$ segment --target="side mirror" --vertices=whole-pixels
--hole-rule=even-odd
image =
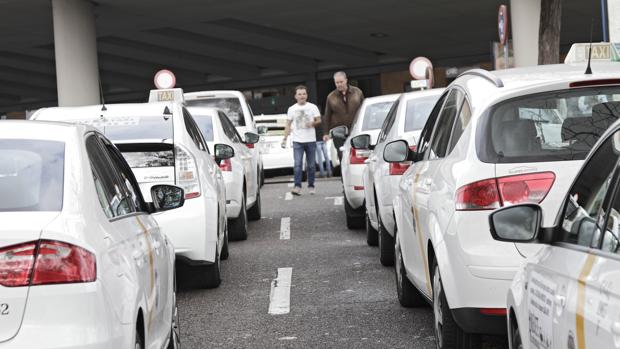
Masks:
[[[235,156],[235,154],[234,150],[230,145],[224,144],[216,144],[214,147],[214,153],[215,153],[214,157],[216,162],[218,163],[222,160],[229,159]]]
[[[365,149],[363,150],[371,149],[371,143],[370,145],[371,140],[370,135],[366,134],[362,134],[352,138],[350,142],[351,146],[355,149]]]
[[[260,125],[262,126],[257,126],[257,131],[259,135],[264,135],[268,133],[268,126],[266,126]]]
[[[348,134],[348,128],[345,126],[338,126],[334,128],[329,131],[331,138],[335,139],[339,139],[343,141],[347,138]]]
[[[184,191],[182,188],[170,185],[155,185],[151,187],[151,195],[153,200],[153,204],[156,211],[164,211],[178,208],[183,206],[185,200],[184,195]]]
[[[245,143],[248,144],[255,144],[259,142],[260,138],[261,137],[257,134],[252,132],[246,132],[244,136],[245,136]]]
[[[523,243],[537,241],[538,235],[540,229],[542,217],[542,210],[540,206],[536,204],[522,204],[499,209],[490,214],[489,221],[491,233],[494,239],[499,241]]]
[[[383,157],[386,162],[397,163],[406,161],[411,160],[410,154],[410,150],[408,144],[405,140],[398,140],[388,143],[385,147],[383,153]]]

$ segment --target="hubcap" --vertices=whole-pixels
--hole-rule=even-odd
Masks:
[[[438,348],[443,348],[443,338],[442,334],[443,326],[443,316],[442,311],[441,296],[442,290],[441,281],[438,268],[436,268],[434,273],[433,280],[433,302],[434,318],[435,332],[437,343]]]

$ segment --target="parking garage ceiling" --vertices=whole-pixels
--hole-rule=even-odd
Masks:
[[[388,0],[376,1],[342,0],[336,1],[232,0],[228,1],[210,0],[98,0],[95,5],[99,66],[104,94],[109,101],[143,99],[152,85],[153,73],[162,68],[172,69],[177,76],[177,84],[188,91],[206,88],[249,87],[306,77],[339,69],[386,67],[392,70],[406,70],[410,59],[420,54],[429,57],[436,66],[463,65],[490,60],[490,44],[497,39],[497,8],[503,2],[494,0],[461,1],[453,0]],[[56,84],[51,0],[0,0],[0,111],[20,110],[56,104]],[[594,40],[601,39],[599,1],[563,0],[562,44],[565,49],[573,42],[590,40],[590,21],[594,20]]]

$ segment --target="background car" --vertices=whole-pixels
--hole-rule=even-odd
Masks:
[[[401,175],[408,169],[410,163],[388,163],[383,158],[383,149],[388,142],[399,139],[404,139],[410,144],[415,144],[425,123],[432,109],[442,93],[444,89],[432,89],[432,90],[404,93],[395,101],[385,120],[377,137],[376,144],[373,151],[368,159],[368,164],[362,174],[364,192],[367,241],[369,245],[380,245],[380,261],[382,265],[389,266],[394,265],[394,215],[392,203],[397,190]],[[368,146],[362,145],[361,151]]]
[[[568,347],[611,348],[617,341],[618,316],[620,312],[620,287],[618,283],[620,266],[618,255],[620,248],[620,197],[618,181],[620,153],[620,123],[615,123],[594,148],[568,192],[560,208],[557,221],[550,228],[542,228],[543,209],[535,204],[524,204],[507,207],[493,212],[490,217],[491,233],[495,239],[510,245],[517,243],[543,243],[542,251],[528,258],[517,273],[507,295],[509,344],[511,348]],[[620,101],[603,103],[602,108],[620,118]]]
[[[345,138],[342,149],[341,173],[344,191],[344,200],[346,220],[346,224],[349,229],[364,227],[364,216],[366,208],[364,202],[364,188],[362,174],[371,151],[370,145],[376,143],[376,138],[389,110],[399,95],[393,94],[384,96],[365,98],[354,119],[350,131],[345,126],[341,126],[332,132],[332,136],[341,139]],[[360,134],[368,135],[365,144],[357,148],[351,146],[352,140]]]
[[[415,161],[401,179],[399,192],[394,202],[396,221],[396,262],[397,290],[401,304],[411,306],[430,299],[435,310],[434,325],[439,348],[450,347],[454,342],[478,343],[480,333],[503,334],[506,330],[506,295],[511,282],[524,258],[539,251],[540,245],[505,244],[493,240],[489,233],[488,217],[491,210],[507,205],[522,203],[539,203],[543,209],[543,222],[552,222],[564,196],[588,152],[603,132],[615,121],[617,116],[605,111],[603,100],[620,101],[620,63],[592,63],[593,74],[584,74],[586,64],[563,64],[494,71],[472,70],[460,76],[449,86],[432,112],[420,136],[415,154],[410,151],[406,141],[396,141],[385,147],[384,158],[396,162],[406,159]],[[558,143],[557,128],[561,132]]]
[[[247,224],[248,219],[253,220],[261,220],[260,175],[253,165],[251,152],[247,144],[254,145],[260,137],[256,134],[246,134],[244,138],[248,143],[244,143],[234,126],[223,111],[214,108],[198,107],[190,107],[189,109],[205,139],[209,148],[213,150],[214,157],[222,172],[226,186],[226,210],[229,221],[228,225],[229,239],[234,240],[247,240],[248,229]],[[222,158],[218,154],[230,153],[231,157]]]
[[[227,90],[221,91],[204,91],[184,93],[184,98],[186,106],[195,107],[199,106],[216,108],[224,111],[241,135],[245,135],[246,131],[258,134],[253,113],[244,96],[240,91]],[[261,187],[264,183],[264,170],[262,157],[258,149],[249,144],[253,157],[254,165],[260,175],[260,181]]]
[[[155,217],[165,233],[174,244],[177,257],[194,274],[196,286],[207,288],[219,286],[221,281],[220,270],[220,258],[227,259],[228,253],[225,184],[219,167],[209,153],[206,142],[191,115],[182,104],[175,102],[150,102],[152,103],[111,104],[80,107],[46,108],[36,112],[32,119],[74,122],[95,126],[116,144],[131,167],[146,199],[150,200],[150,188],[157,184],[173,184],[184,188],[186,203],[181,209],[159,213]]]
[[[61,123],[22,121],[0,121],[0,220],[0,340],[2,348],[136,348],[157,347],[179,348],[174,270],[175,258],[173,246],[161,231],[151,213],[183,206],[183,189],[168,185],[153,186],[153,203],[145,203],[132,172],[120,153],[104,136],[91,127]]]
[[[282,148],[281,145],[287,120],[287,114],[276,114],[272,115],[263,115],[255,116],[258,134],[260,135],[260,140],[257,145],[262,155],[264,171],[288,169],[292,170],[294,165],[294,160],[292,143],[292,139],[289,138],[285,148]]]

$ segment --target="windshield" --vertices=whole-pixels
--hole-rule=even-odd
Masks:
[[[431,111],[435,105],[440,96],[439,94],[435,96],[430,96],[423,98],[417,98],[407,101],[405,120],[405,132],[420,130],[423,128],[428,118]]]
[[[583,160],[596,142],[609,126],[620,117],[620,87],[588,88],[533,95],[512,100],[499,105],[491,111],[485,124],[481,129],[479,152],[483,161],[504,163],[560,161],[565,160]]]
[[[193,100],[187,100],[186,103],[189,106],[196,106],[216,108],[224,111],[227,116],[232,122],[236,127],[241,126],[246,126],[244,115],[241,104],[239,99],[235,97],[212,97],[214,98],[209,98]]]
[[[0,212],[25,211],[61,211],[63,202],[64,162],[65,145],[63,142],[23,139],[0,139],[0,198]]]
[[[386,117],[390,109],[394,102],[390,101],[391,102],[383,102],[371,104],[367,106],[365,111],[364,116],[362,127],[362,131],[372,130],[381,128]]]

